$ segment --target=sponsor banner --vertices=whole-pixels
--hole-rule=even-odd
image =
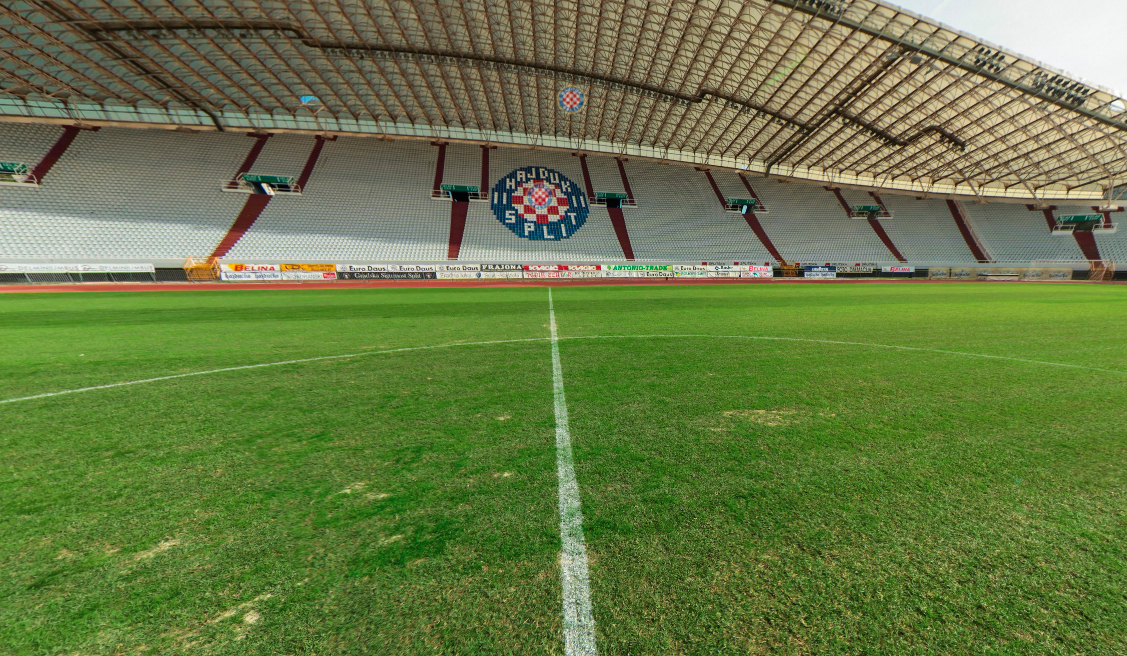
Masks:
[[[680,278],[703,278],[708,277],[708,267],[704,265],[673,265],[674,276]]]
[[[250,264],[222,263],[220,267],[221,272],[276,272],[281,272],[281,267],[277,264]]]
[[[1032,268],[1025,271],[1023,278],[1030,280],[1071,280],[1073,271],[1071,268]]]
[[[832,263],[809,263],[811,262],[803,263],[796,262],[795,266],[823,266],[834,267],[837,273],[872,273],[880,268],[876,263]]]
[[[712,264],[707,267],[709,272],[709,277],[718,278],[738,278],[743,277],[748,271],[749,265],[727,264]]]
[[[928,269],[928,277],[931,279],[947,279],[951,277],[951,269],[944,267],[933,267]]]
[[[256,264],[224,263],[220,266],[220,279],[227,281],[255,281],[282,280],[281,266],[277,264]]]
[[[608,264],[601,267],[607,271],[673,271],[673,265],[626,265]]]
[[[281,271],[281,279],[286,280],[337,280],[338,274],[334,271],[311,271],[293,270],[285,271]]]
[[[345,280],[413,280],[436,279],[436,272],[432,271],[349,271],[345,272],[338,272],[338,279]]]
[[[741,272],[741,277],[758,278],[774,278],[774,269],[770,266],[758,266],[752,265],[747,267],[747,272]]]
[[[529,278],[598,278],[603,277],[602,265],[524,265],[524,277]]]
[[[436,277],[439,279],[476,279],[481,277],[481,265],[477,264],[443,264],[437,265]]]
[[[329,272],[336,272],[336,264],[281,264],[279,269],[283,272],[314,272],[318,273]]]
[[[44,263],[0,263],[0,273],[151,273],[155,271],[153,263],[136,263],[114,264],[97,263],[91,264]]]
[[[658,278],[675,277],[675,272],[672,265],[621,265],[607,264],[602,266],[606,277],[647,278]]]
[[[603,277],[601,271],[584,271],[561,270],[557,271],[524,271],[524,278],[599,278]]]
[[[519,279],[524,278],[524,274],[523,270],[511,270],[507,271],[482,271],[479,276],[484,279]]]
[[[804,278],[816,278],[825,279],[836,278],[837,271],[836,267],[830,266],[806,266],[804,269]]]
[[[220,272],[220,280],[229,281],[262,281],[283,280],[281,271],[262,271],[252,270],[236,271],[224,270]]]
[[[359,265],[351,264],[336,264],[337,273],[383,272],[434,272],[438,270],[438,265],[404,264],[363,264]]]
[[[884,273],[914,273],[915,268],[911,266],[885,266],[880,269]]]
[[[479,269],[483,272],[523,272],[524,266],[520,264],[481,264]]]
[[[398,265],[376,264],[336,264],[336,271],[340,273],[381,272],[398,271]]]

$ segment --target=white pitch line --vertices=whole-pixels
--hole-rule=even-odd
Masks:
[[[549,288],[549,313],[555,418],[560,526],[562,548],[560,558],[565,652],[566,656],[596,656],[595,627],[590,596],[588,563],[582,526],[581,501],[575,474],[559,350],[559,340],[551,289]]]
[[[274,362],[230,367],[155,377],[79,388],[6,399],[0,399],[0,404],[4,404],[90,391],[196,376],[235,371],[292,364],[401,352],[468,346],[537,341],[544,341],[548,338],[532,338],[453,343],[392,349],[287,360]]]
[[[927,352],[968,357],[1008,361],[1047,366],[1078,369],[1127,376],[1127,372],[1096,367],[993,355],[934,349],[929,348],[834,340],[765,336],[694,334],[643,334],[639,335],[603,335],[559,337],[558,340],[652,338],[711,338],[801,342],[856,346],[909,351]],[[519,339],[453,343],[316,357],[222,368],[79,388],[6,399],[0,399],[0,404],[4,404],[103,389],[140,384],[187,377],[283,365],[399,352],[467,346],[542,341],[551,338],[525,338]]]

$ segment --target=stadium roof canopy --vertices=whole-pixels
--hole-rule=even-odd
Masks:
[[[118,122],[221,129],[296,130],[417,136],[566,148],[730,167],[832,183],[861,184],[924,193],[1095,200],[1127,181],[1127,105],[1117,95],[887,3],[862,0],[10,0],[0,5],[0,116]],[[572,86],[584,93],[584,108],[570,113],[559,107],[559,93]],[[1077,48],[1100,48],[1081,39]]]

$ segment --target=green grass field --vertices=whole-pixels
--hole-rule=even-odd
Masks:
[[[564,287],[553,290],[576,471],[581,495],[598,648],[601,654],[1124,654],[1127,645],[1127,287],[1106,285],[966,284],[779,285]],[[231,367],[344,354],[352,357],[248,368],[0,404],[0,654],[550,654],[563,652],[555,436],[547,288],[21,294],[0,296],[0,399]]]

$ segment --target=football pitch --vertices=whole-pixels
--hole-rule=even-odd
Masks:
[[[0,294],[0,654],[590,654],[755,654],[1124,654],[1127,643],[1127,286],[1075,284],[888,284],[876,283],[521,288],[196,291]]]

